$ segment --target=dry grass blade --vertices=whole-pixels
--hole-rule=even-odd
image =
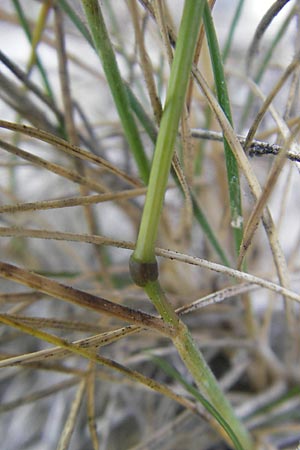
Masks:
[[[225,137],[233,152],[241,170],[242,170],[248,182],[253,195],[257,199],[261,196],[261,188],[252,168],[238,139],[225,115],[211,92],[205,80],[197,68],[194,68],[194,75],[217,118],[222,128]],[[289,281],[287,265],[278,239],[276,227],[275,226],[272,217],[268,208],[265,208],[263,215],[263,222],[269,241],[274,261],[281,284],[285,287],[289,287]]]
[[[243,283],[236,285],[225,288],[203,297],[192,302],[192,303],[179,308],[175,311],[179,314],[189,314],[202,308],[212,305],[216,304],[230,298],[241,295],[241,294],[248,293],[258,288],[259,287],[251,283]]]
[[[94,312],[103,313],[109,316],[113,317],[146,327],[153,328],[167,334],[172,333],[172,328],[158,319],[148,314],[109,301],[105,299],[76,289],[62,284],[55,281],[9,264],[2,262],[0,264],[0,276],[7,279],[17,282],[45,293],[58,299],[66,301],[79,306],[93,310]]]
[[[136,38],[136,42],[139,52],[141,60],[141,67],[143,71],[148,92],[150,100],[156,123],[159,124],[161,119],[162,111],[162,106],[156,89],[154,77],[153,73],[153,69],[150,58],[147,52],[145,45],[145,40],[144,35],[140,26],[140,20],[136,0],[130,0],[128,4],[132,17],[133,24]]]
[[[89,162],[92,162],[104,168],[110,172],[118,176],[123,179],[131,185],[138,187],[141,187],[141,183],[135,180],[107,161],[99,156],[88,152],[58,137],[54,134],[51,134],[42,130],[31,127],[25,125],[21,125],[1,120],[0,119],[0,128],[4,128],[13,131],[18,132],[37,139],[44,142],[48,143],[61,150],[68,154]]]
[[[282,87],[288,78],[294,71],[298,69],[300,62],[298,55],[293,62],[287,67],[283,74],[270,93],[264,102],[255,119],[247,135],[244,147],[247,151],[261,121],[268,109],[271,103]]]
[[[29,237],[43,239],[59,240],[64,241],[83,242],[91,244],[100,245],[112,246],[117,248],[130,249],[134,249],[134,243],[126,241],[122,241],[108,238],[103,236],[87,234],[67,233],[57,231],[45,230],[27,229],[14,227],[0,227],[0,236],[8,236]]]
[[[16,400],[9,402],[0,404],[0,414],[5,413],[19,407],[23,406],[27,404],[36,402],[36,401],[52,395],[56,393],[74,386],[79,382],[79,377],[73,377],[65,381],[55,384],[48,388],[37,391],[27,395],[28,396],[21,397]]]
[[[244,233],[243,240],[241,246],[237,264],[239,270],[242,266],[243,260],[250,245],[252,241],[255,232],[260,222],[263,211],[266,206],[272,192],[274,188],[285,163],[286,159],[287,149],[289,148],[292,138],[286,142],[284,146],[280,151],[276,159],[268,176],[267,181],[261,196],[257,201],[252,211],[245,228]]]
[[[66,450],[69,448],[72,435],[81,404],[87,387],[87,377],[80,382],[73,401],[71,404],[69,414],[62,431],[60,439],[56,450]]]
[[[96,408],[95,401],[96,397],[95,393],[96,371],[96,367],[94,363],[90,363],[89,372],[87,376],[87,416],[89,429],[91,437],[92,444],[93,446],[93,450],[98,450],[100,447],[100,443],[98,437],[96,424],[95,411],[95,406]]]
[[[300,295],[294,292],[275,283],[268,281],[256,276],[243,272],[212,262],[203,259],[188,255],[182,254],[178,252],[169,250],[161,249],[156,249],[156,254],[160,256],[174,260],[180,261],[184,263],[198,266],[220,273],[225,274],[239,280],[247,282],[260,286],[276,293],[284,296],[299,303],[300,303]]]
[[[57,345],[63,349],[68,350],[77,355],[84,357],[91,361],[110,368],[118,372],[124,376],[149,388],[174,400],[185,407],[193,411],[198,413],[196,406],[191,402],[182,396],[177,394],[165,385],[161,383],[157,382],[153,379],[146,376],[139,372],[132,370],[113,360],[96,354],[92,351],[86,349],[73,344],[65,340],[51,334],[34,329],[26,325],[19,323],[19,321],[1,314],[0,321],[5,324],[13,327],[38,338],[46,342]]]
[[[289,1],[290,0],[276,0],[271,6],[265,14],[258,25],[254,36],[248,51],[246,62],[247,64],[247,69],[249,70],[252,62],[256,53],[261,39],[268,27],[276,16]]]
[[[124,200],[137,197],[146,194],[148,188],[140,188],[136,189],[125,190],[120,192],[114,192],[102,194],[94,195],[89,195],[53,200],[47,200],[39,202],[23,202],[18,204],[10,205],[4,205],[0,206],[0,213],[12,213],[30,211],[35,211],[71,207],[78,206],[82,206],[101,203],[104,202],[113,201]]]
[[[56,359],[64,358],[73,354],[69,351],[60,347],[54,347],[52,348],[38,351],[21,355],[8,357],[3,357],[0,363],[0,368],[12,366],[25,365]],[[128,326],[120,329],[96,335],[83,339],[75,341],[72,343],[76,346],[89,349],[96,349],[102,346],[108,345],[118,340],[131,335],[132,334],[142,330],[141,327],[133,326]],[[19,316],[12,319],[16,319],[20,322]]]
[[[57,329],[73,331],[84,332],[99,333],[101,330],[99,325],[76,320],[61,320],[53,318],[47,318],[33,317],[17,315],[9,314],[14,320],[14,318],[27,325],[38,328],[42,329],[46,328],[47,329]]]
[[[4,149],[10,153],[23,159],[37,166],[71,181],[87,187],[97,192],[101,192],[105,191],[104,186],[100,183],[92,180],[80,175],[77,171],[72,170],[63,168],[62,166],[45,160],[46,159],[41,158],[4,141],[0,139],[0,148]]]

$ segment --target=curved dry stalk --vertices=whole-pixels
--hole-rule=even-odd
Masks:
[[[100,183],[80,175],[77,171],[65,168],[60,165],[50,162],[31,153],[21,149],[0,139],[0,148],[1,148],[16,156],[17,156],[37,166],[71,181],[87,187],[97,192],[102,192],[106,190],[104,186]]]
[[[70,155],[86,161],[94,163],[104,168],[109,172],[119,177],[135,187],[142,187],[141,183],[113,165],[103,158],[99,156],[84,150],[60,138],[55,135],[39,129],[2,120],[0,120],[0,128],[4,128],[13,131],[21,133],[52,145]]]
[[[252,291],[259,288],[258,286],[248,282],[237,285],[230,286],[196,300],[192,303],[176,309],[176,313],[180,315],[185,315],[203,308],[223,301],[246,292]],[[96,349],[103,346],[110,344],[133,334],[143,331],[143,328],[135,325],[129,325],[119,329],[106,332],[82,339],[74,341],[73,344],[84,348],[92,348]],[[55,347],[53,348],[39,351],[27,354],[4,358],[0,362],[0,368],[21,364],[30,364],[44,361],[45,360],[62,358],[70,355],[70,351]],[[26,325],[34,326],[35,324],[39,327],[46,325],[57,328],[74,329],[74,325],[77,331],[94,331],[97,326],[83,323],[82,325],[77,322],[66,321],[27,317],[15,316],[11,314],[8,316]]]
[[[145,46],[145,42],[144,35],[140,26],[139,16],[138,11],[136,0],[131,0],[128,2],[128,6],[131,13],[133,26],[134,27],[136,42],[138,49],[140,57],[141,69],[142,69],[148,93],[150,100],[156,123],[159,124],[161,119],[162,111],[162,106],[159,97],[157,93],[151,61]]]
[[[0,205],[0,213],[12,213],[30,211],[35,211],[53,209],[88,205],[111,201],[124,200],[141,196],[146,194],[148,188],[139,188],[121,191],[119,192],[108,192],[103,194],[91,195],[86,195],[53,200],[48,200],[37,202],[24,202],[11,205]]]
[[[259,43],[263,35],[273,20],[276,16],[281,10],[290,0],[276,0],[267,11],[261,20],[257,27],[246,57],[247,70],[249,72],[251,64],[256,53],[258,49]]]

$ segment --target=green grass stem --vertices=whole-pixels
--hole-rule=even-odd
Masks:
[[[194,52],[204,5],[204,1],[186,0],[185,4],[174,56],[166,98],[155,150],[153,160],[149,182],[149,186],[144,207],[134,258],[138,261],[145,262],[150,262],[154,260],[154,249],[157,236],[158,228],[165,192],[170,170],[173,153],[178,130],[178,126],[184,103],[187,86],[190,76]]]
[[[198,347],[185,324],[179,318],[172,307],[161,288],[158,281],[150,281],[145,284],[144,289],[159,313],[168,324],[173,326],[176,331],[176,335],[172,340],[183,362],[192,375],[198,388],[211,404],[214,409],[207,409],[215,417],[216,421],[220,423],[218,419],[221,416],[224,422],[220,424],[232,441],[236,444],[236,448],[247,450],[253,449],[252,440],[247,430],[236,416],[230,404],[222,392],[216,379],[211,371]],[[227,423],[232,433],[228,432]],[[216,410],[217,414],[213,414]]]
[[[82,3],[92,35],[95,47],[102,63],[103,69],[109,85],[123,128],[126,137],[130,148],[137,164],[140,176],[144,183],[148,184],[149,168],[149,163],[145,153],[138,129],[131,111],[130,104],[128,98],[127,92],[120,74],[115,55],[106,27],[100,6],[97,0],[82,0]]]
[[[198,202],[194,192],[190,189],[190,194],[192,202],[193,210],[194,217],[201,227],[211,245],[220,259],[224,265],[230,266],[230,263],[224,251],[215,234]],[[156,128],[152,121],[146,113],[143,107],[130,88],[127,89],[129,99],[132,109],[146,132],[153,143],[155,143],[157,138],[157,133]],[[183,194],[182,187],[178,179],[177,175],[175,171],[171,170],[172,175],[177,185]]]

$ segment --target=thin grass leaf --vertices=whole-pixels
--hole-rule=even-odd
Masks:
[[[233,228],[233,233],[234,237],[236,254],[238,254],[243,235],[243,217],[241,199],[238,164],[226,138],[224,138],[224,146],[227,174],[228,192],[229,192],[231,216],[231,225]],[[232,125],[232,118],[229,98],[227,89],[227,85],[216,33],[210,10],[206,1],[205,5],[203,18],[210,54],[215,81],[216,90],[219,103],[231,125]]]
[[[86,391],[87,385],[87,378],[84,378],[80,383],[77,390],[73,401],[70,407],[69,414],[66,421],[63,429],[61,435],[60,439],[57,446],[57,450],[66,450],[69,448],[71,439],[75,426],[76,421],[84,395]]]
[[[74,386],[74,385],[78,384],[79,379],[77,376],[62,382],[57,383],[47,388],[39,390],[27,395],[21,397],[15,400],[8,402],[3,402],[0,406],[0,414],[6,413],[12,410],[31,403],[34,403],[39,400],[57,393],[61,391],[69,388]]]
[[[91,30],[95,47],[102,63],[103,69],[105,73],[122,125],[131,150],[138,166],[140,177],[146,185],[149,177],[149,163],[146,155],[143,146],[137,127],[132,114],[125,87],[121,77],[113,49],[109,37],[101,10],[97,0],[82,0],[82,4]]]
[[[41,40],[47,20],[49,13],[52,7],[52,0],[47,0],[41,4],[40,10],[35,27],[32,34],[31,45],[31,53],[27,65],[28,75],[32,70],[36,63],[37,57],[37,48]]]
[[[238,25],[242,12],[244,6],[245,0],[239,0],[238,4],[235,11],[231,24],[230,24],[228,33],[222,53],[222,58],[224,65],[229,55],[233,40],[234,36],[234,34]]]
[[[57,148],[67,153],[67,154],[83,160],[92,162],[100,166],[104,167],[110,172],[118,175],[125,180],[131,185],[141,187],[141,183],[103,158],[74,145],[55,135],[39,129],[2,120],[0,120],[0,127],[21,133],[52,145]],[[102,191],[107,189],[102,186]],[[5,146],[10,146],[6,142]],[[101,183],[94,183],[99,185]]]
[[[63,115],[56,105],[51,97],[43,93],[41,89],[32,81],[28,77],[25,71],[24,71],[13,61],[4,53],[0,49],[0,60],[26,87],[26,88],[37,96],[43,103],[47,105],[50,109],[56,116],[58,121],[62,123],[64,119]]]
[[[17,14],[21,25],[29,42],[32,43],[32,37],[29,25],[24,12],[19,1],[20,0],[13,0],[13,3]],[[44,67],[38,56],[36,56],[36,63],[42,79],[44,84],[45,90],[48,96],[54,101],[55,98],[48,77],[47,72]]]
[[[90,33],[88,29],[77,14],[76,14],[75,10],[71,7],[70,6],[67,0],[57,0],[57,2],[62,9],[70,20],[80,32],[89,44],[93,47],[93,40]]]
[[[89,372],[87,376],[87,417],[89,430],[93,447],[93,450],[99,450],[100,444],[97,432],[96,416],[96,406],[95,402],[96,398],[95,392],[96,376],[96,366],[94,363],[90,363]]]
[[[200,402],[205,409],[209,412],[225,431],[228,435],[232,441],[236,450],[244,450],[242,446],[237,437],[231,428],[229,423],[226,422],[223,417],[213,405],[192,385],[188,383],[174,367],[169,364],[166,360],[154,355],[150,353],[151,358],[158,366],[162,368],[164,372],[174,379],[178,381],[196,400]]]

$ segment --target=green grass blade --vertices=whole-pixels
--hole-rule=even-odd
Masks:
[[[96,50],[101,60],[104,71],[123,127],[124,132],[131,150],[136,161],[141,179],[147,184],[149,173],[149,163],[146,156],[136,123],[132,114],[128,98],[127,91],[125,87],[119,71],[113,48],[111,44],[100,7],[97,0],[82,0],[82,4],[88,21]]]
[[[232,119],[229,99],[224,71],[216,33],[210,10],[206,1],[203,18],[210,54],[215,81],[218,100],[220,105],[231,124],[232,124]],[[228,142],[224,138],[224,147],[226,163],[228,187],[231,213],[231,222],[233,227],[233,231],[235,244],[236,254],[238,254],[243,235],[242,212],[241,196],[238,165]]]
[[[89,44],[93,47],[94,47],[92,38],[90,32],[80,18],[68,3],[67,0],[58,0],[58,3],[62,10],[63,10],[70,20],[80,32]]]
[[[202,229],[210,243],[218,255],[223,264],[230,267],[231,265],[225,253],[214,232],[206,218],[205,214],[198,203],[196,198],[193,192],[191,192],[191,196],[193,208],[194,216],[195,218],[201,226]]]
[[[239,0],[235,13],[233,17],[232,22],[229,28],[229,31],[228,36],[226,40],[222,54],[222,58],[225,65],[225,63],[229,54],[235,31],[239,21],[245,1],[246,0]]]
[[[19,0],[13,0],[13,3],[20,23],[22,27],[29,42],[32,43],[32,37],[29,25],[23,10],[20,4]],[[36,64],[40,73],[41,77],[43,81],[45,90],[47,95],[54,101],[54,95],[48,78],[47,73],[42,63],[38,57],[37,55],[36,57]]]
[[[234,445],[236,450],[243,450],[243,448],[235,433],[227,422],[214,406],[197,390],[197,388],[192,385],[185,380],[178,371],[165,360],[150,353],[152,360],[168,375],[179,382],[194,398],[202,404],[202,405],[214,418],[226,432],[232,441]]]

